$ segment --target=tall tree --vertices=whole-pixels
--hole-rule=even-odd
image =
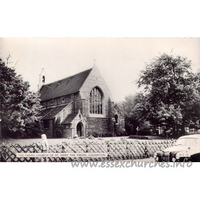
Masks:
[[[125,97],[125,101],[119,104],[124,115],[126,123],[126,131],[130,134],[137,134],[135,133],[143,134],[150,134],[150,131],[148,131],[147,130],[147,125],[149,129],[150,130],[151,126],[151,124],[145,119],[147,119],[147,115],[149,115],[152,113],[149,111],[150,107],[148,104],[148,100],[147,102],[146,97],[143,93],[139,93],[134,95],[129,95]]]
[[[191,66],[191,61],[184,57],[162,54],[161,56],[156,58],[146,66],[146,70],[142,71],[142,73],[138,82],[139,87],[144,86],[144,91],[148,102],[151,108],[151,118],[147,119],[154,120],[157,124],[164,125],[169,129],[172,129],[174,134],[178,134],[180,127],[184,134],[184,127],[189,125],[189,124],[193,123],[199,126],[200,110],[200,78],[199,74],[192,73]],[[145,115],[149,117],[150,115]]]
[[[21,76],[16,74],[15,70],[6,66],[4,62],[0,58],[0,106],[1,130],[4,137],[28,137],[33,136],[34,129],[35,126],[35,135],[38,131],[39,124],[39,112],[41,108],[40,101],[38,94],[33,92],[29,91],[29,87],[30,87],[28,82],[24,82]],[[30,127],[34,128],[31,131],[30,128]],[[29,130],[27,134],[25,130]],[[34,124],[38,124],[37,126]]]

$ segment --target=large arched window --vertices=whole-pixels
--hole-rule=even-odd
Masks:
[[[102,114],[102,101],[103,97],[102,93],[99,88],[95,87],[96,88],[93,88],[90,94],[90,113],[93,114]]]

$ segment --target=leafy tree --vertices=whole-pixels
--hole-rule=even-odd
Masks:
[[[4,62],[0,58],[0,104],[0,114],[2,127],[2,131],[3,137],[31,137],[35,136],[39,133],[40,129],[39,116],[38,114],[41,108],[40,101],[38,94],[33,92],[29,91],[29,86],[28,82],[24,82],[21,76],[16,74],[15,70],[6,66]]]
[[[138,94],[126,96],[125,99],[126,100],[122,103],[121,104],[121,110],[123,109],[124,114],[126,123],[126,129],[129,134],[144,134],[146,135],[151,134],[150,129],[152,129],[153,128],[151,122],[147,120],[147,116],[150,116],[151,115],[149,103],[148,104],[147,97],[142,93],[138,93]],[[138,127],[138,131],[137,129]]]
[[[148,113],[144,117],[152,122],[162,126],[164,125],[166,128],[166,134],[168,130],[173,130],[173,134],[179,134],[181,128],[182,135],[184,132],[184,127],[192,123],[196,125],[197,129],[199,127],[200,109],[200,75],[192,73],[191,66],[191,61],[184,57],[162,54],[161,56],[156,58],[146,66],[146,70],[142,71],[142,73],[138,82],[139,87],[144,86],[144,92],[147,103],[149,106]]]

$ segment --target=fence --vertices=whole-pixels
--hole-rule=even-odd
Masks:
[[[173,145],[175,141],[173,140],[129,140],[123,139],[119,141],[90,140],[86,141],[63,142],[59,144],[49,146],[49,153],[107,153],[107,157],[101,158],[92,158],[80,157],[76,158],[64,157],[33,157],[35,158],[29,157],[17,157],[16,153],[42,153],[42,143],[34,143],[25,145],[21,145],[17,143],[13,143],[3,144],[0,146],[1,156],[1,162],[60,162],[83,161],[95,161],[116,160],[139,159],[152,157],[156,151],[164,149]]]

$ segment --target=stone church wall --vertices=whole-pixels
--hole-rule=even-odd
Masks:
[[[111,135],[110,124],[111,122],[109,118],[87,118],[87,129],[86,131],[87,135],[94,135],[98,134],[100,137],[103,136],[111,136],[112,134]]]
[[[72,138],[72,128],[66,127],[64,127],[63,132],[63,138]]]
[[[85,111],[84,115],[87,117],[91,117],[89,111],[90,111],[89,107],[90,103],[90,93],[95,86],[99,87],[103,94],[103,114],[105,118],[108,118],[109,116],[109,104],[111,95],[110,91],[107,86],[104,80],[99,71],[95,66],[87,78],[87,82],[86,80],[81,88],[80,93],[81,98],[84,99],[83,104],[84,109],[85,107]]]

